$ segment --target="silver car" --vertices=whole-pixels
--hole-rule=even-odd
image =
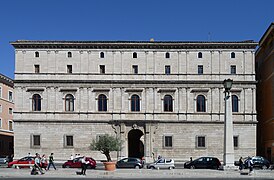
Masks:
[[[165,159],[161,158],[163,159],[159,159],[153,163],[148,165],[147,168],[150,169],[173,169],[175,168],[174,161],[173,159]]]
[[[5,156],[0,156],[0,164],[6,164],[7,162],[7,157]]]

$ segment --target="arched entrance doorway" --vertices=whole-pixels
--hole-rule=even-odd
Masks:
[[[128,156],[131,157],[135,157],[140,158],[144,157],[144,145],[142,141],[139,139],[143,136],[143,132],[141,130],[137,129],[133,129],[129,131],[128,136]]]

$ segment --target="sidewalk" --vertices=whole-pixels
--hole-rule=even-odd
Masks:
[[[146,179],[151,178],[155,179],[166,178],[170,179],[174,178],[178,178],[182,179],[187,178],[221,178],[219,179],[228,178],[233,178],[238,179],[243,178],[270,179],[274,180],[274,171],[268,170],[256,170],[251,176],[247,175],[241,175],[238,170],[222,171],[218,170],[196,169],[185,169],[163,170],[137,169],[118,169],[112,172],[110,172],[103,170],[87,170],[86,176],[80,175],[76,175],[76,171],[80,171],[80,169],[67,169],[59,168],[56,170],[51,169],[50,171],[46,171],[44,175],[30,175],[30,169],[1,168],[0,171],[0,179],[5,178],[37,178],[41,177],[46,178],[74,178],[103,179],[122,179],[126,178],[135,179],[141,178]]]

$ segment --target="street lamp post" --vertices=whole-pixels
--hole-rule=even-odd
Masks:
[[[225,90],[225,109],[224,128],[224,149],[223,160],[224,168],[227,169],[234,168],[234,151],[233,134],[233,130],[232,111],[232,105],[231,101],[230,90],[232,86],[233,80],[229,79],[225,79],[223,83]]]

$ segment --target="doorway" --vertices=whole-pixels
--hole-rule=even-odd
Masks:
[[[137,129],[133,129],[129,131],[128,136],[128,156],[131,157],[141,158],[144,157],[144,145],[142,141],[140,140],[143,135],[143,132],[141,130]]]

